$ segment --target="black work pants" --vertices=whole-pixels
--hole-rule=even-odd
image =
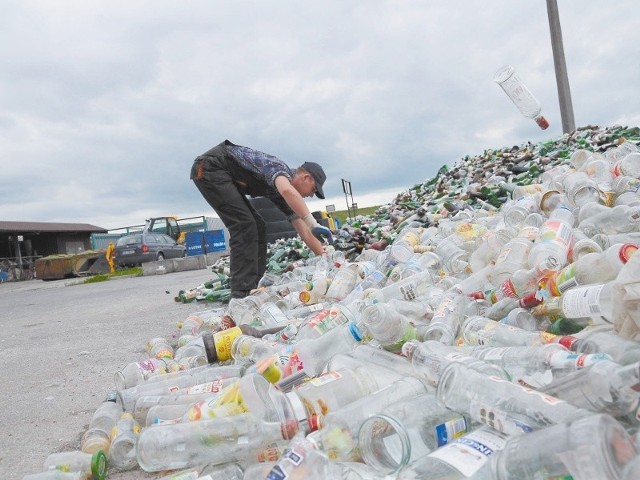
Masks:
[[[216,212],[229,231],[231,288],[231,297],[243,297],[248,290],[256,288],[266,269],[267,242],[266,237],[266,225],[263,219],[238,189],[227,166],[228,159],[222,147],[215,147],[202,156],[196,158],[191,171],[191,178],[205,199]]]

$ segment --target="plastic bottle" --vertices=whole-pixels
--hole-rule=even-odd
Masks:
[[[109,452],[109,464],[120,470],[129,470],[137,467],[136,454],[136,445],[140,431],[140,427],[138,423],[129,412],[124,412],[112,430],[111,435],[111,444]]]
[[[640,424],[640,393],[636,390],[640,390],[640,361],[628,365],[622,366],[610,360],[602,360],[590,366],[570,373],[538,390],[564,400],[576,406],[600,413],[606,413],[615,417],[621,417],[628,416],[629,421],[636,425]]]
[[[152,472],[198,466],[203,464],[220,465],[230,462],[247,461],[257,461],[257,455],[272,443],[291,438],[296,433],[286,424],[261,420],[248,412],[240,415],[192,422],[162,425],[144,429],[140,435],[137,446],[137,457],[140,467],[147,472]]]
[[[318,430],[309,434],[307,438],[319,449],[325,452],[332,460],[353,461],[360,461],[360,455],[358,447],[358,432],[362,424],[369,416],[377,413],[389,406],[420,396],[423,400],[428,399],[435,403],[435,396],[426,397],[426,387],[416,378],[409,377],[400,379],[373,392],[368,395],[347,404],[340,408],[321,416],[318,420]]]
[[[543,259],[541,264],[535,266],[529,269],[521,269],[517,270],[508,278],[501,283],[499,287],[489,292],[486,296],[492,303],[496,303],[506,297],[519,298],[536,291],[541,280],[553,271],[558,269],[552,257]]]
[[[396,480],[462,480],[471,477],[485,465],[491,456],[506,446],[507,435],[486,426],[482,426],[471,431],[465,435],[422,457],[401,469],[395,477]]]
[[[370,416],[362,423],[358,433],[358,444],[363,461],[367,464],[375,467],[377,471],[387,474],[395,472],[419,458],[461,437],[471,429],[471,421],[460,414],[438,404],[433,394],[421,394],[416,397],[396,402]]]
[[[628,233],[614,234],[610,235],[600,234],[595,234],[592,238],[605,249],[617,243],[631,243],[636,245],[640,245],[640,232],[626,232]]]
[[[83,452],[93,454],[100,450],[107,454],[110,447],[110,435],[113,428],[123,412],[122,406],[113,401],[105,401],[95,411],[90,422],[88,430],[82,436],[80,445]]]
[[[280,347],[272,342],[265,341],[261,338],[257,338],[252,336],[243,334],[235,338],[232,343],[231,352],[231,356],[237,363],[246,364],[252,364],[269,355],[275,354],[279,351]]]
[[[188,370],[168,374],[156,381],[149,381],[132,388],[123,390],[118,392],[118,403],[123,407],[125,411],[132,412],[137,399],[143,396],[168,394],[189,387],[207,382],[215,382],[227,378],[236,378],[241,376],[244,371],[244,367],[237,365],[217,366],[219,365],[208,365]]]
[[[621,425],[608,415],[591,415],[587,417],[561,423],[529,434],[510,437],[503,449],[492,456],[490,461],[478,475],[479,480],[506,480],[510,479],[559,478],[611,480],[620,480],[624,466],[632,460],[637,451],[630,436]]]
[[[638,246],[633,244],[613,244],[604,251],[587,254],[574,262],[568,265],[554,275],[549,278],[547,282],[547,289],[551,295],[558,296],[576,286],[604,282],[615,279],[622,268],[636,251],[638,250]]]
[[[374,304],[366,306],[362,313],[362,320],[371,336],[386,350],[393,352],[400,352],[403,344],[408,341],[416,338],[416,329],[404,316],[400,314],[388,304]]]
[[[292,320],[288,317],[280,306],[273,302],[267,302],[259,307],[259,317],[262,324],[267,327],[276,327],[278,326],[282,327],[292,322]]]
[[[523,115],[534,120],[543,131],[548,128],[549,124],[546,118],[541,115],[541,106],[539,102],[517,75],[514,68],[510,65],[505,65],[496,72],[493,79],[503,90],[509,97]]]
[[[499,431],[509,434],[517,434],[526,433],[559,423],[590,414],[587,410],[576,407],[564,401],[537,391],[494,376],[488,376],[459,362],[453,362],[443,370],[436,392],[437,400],[443,405],[455,411],[468,415],[474,421],[483,423]]]
[[[460,362],[487,375],[492,375],[509,380],[509,376],[501,367],[480,361],[475,358],[469,356],[455,347],[447,346],[435,341],[427,341],[420,343],[416,341],[412,341],[405,344],[402,351],[403,355],[410,359],[414,372],[428,384],[433,386],[437,386],[443,372],[448,365],[454,362]]]
[[[236,463],[230,463],[230,464],[218,466],[199,466],[181,470],[162,477],[157,480],[243,480],[244,474],[242,467]]]
[[[86,480],[105,480],[107,473],[107,459],[105,454],[101,449],[93,454],[86,453],[81,451],[72,451],[50,454],[45,461],[43,467],[43,471],[53,470],[57,470],[65,472],[80,472]]]

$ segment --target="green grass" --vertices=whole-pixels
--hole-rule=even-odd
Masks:
[[[142,276],[142,267],[134,267],[130,268],[117,269],[115,272],[107,274],[100,274],[89,277],[82,282],[84,284],[88,284],[101,282],[106,281],[113,277],[126,276]]]
[[[379,206],[374,206],[370,207],[366,207],[358,208],[356,214],[359,215],[365,215],[365,216],[374,214],[379,208]],[[350,213],[346,210],[342,210],[340,211],[336,211],[331,214],[334,219],[336,218],[340,220],[341,224],[344,224]]]

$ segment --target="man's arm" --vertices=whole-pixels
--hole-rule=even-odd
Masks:
[[[317,255],[321,255],[325,253],[323,245],[313,234],[304,221],[300,218],[296,218],[290,221],[293,226],[300,236],[301,238],[309,248],[312,251]]]
[[[324,249],[322,244],[314,232],[314,225],[327,231],[328,237],[332,236],[330,230],[320,226],[312,216],[303,198],[300,194],[291,184],[287,177],[280,175],[275,179],[275,186],[282,197],[289,206],[298,217],[290,221],[297,232],[305,243],[316,255],[320,255],[324,253]]]

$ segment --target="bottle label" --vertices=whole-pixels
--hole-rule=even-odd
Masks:
[[[233,328],[214,333],[214,343],[217,356],[219,362],[225,361],[231,359],[231,347],[233,340],[242,334],[242,330],[238,327],[233,327]]]
[[[563,313],[566,318],[579,318],[597,316],[601,316],[602,311],[600,304],[600,298],[604,285],[599,285],[575,288],[568,291],[562,296],[562,309]]]
[[[463,437],[432,452],[429,456],[445,462],[462,473],[465,477],[470,477],[482,467],[493,453],[503,449],[506,443],[508,437],[504,434],[484,428],[475,431]]]
[[[550,367],[553,369],[564,369],[569,367],[582,368],[592,365],[597,362],[603,360],[609,360],[611,359],[610,355],[604,353],[588,354],[581,354],[573,352],[555,352],[550,357],[548,362]]]
[[[444,446],[446,444],[463,436],[468,431],[469,425],[464,417],[456,417],[435,426],[437,442],[438,447]]]
[[[224,381],[220,379],[214,381],[196,385],[191,387],[187,388],[185,392],[187,394],[214,393],[220,392],[224,386]]]
[[[513,417],[506,412],[478,401],[472,400],[470,407],[469,412],[474,421],[483,423],[500,432],[511,435],[515,435],[532,432],[533,428],[529,425]]]
[[[317,377],[309,381],[309,383],[317,387],[330,383],[342,377],[340,373],[335,371],[331,371]]]

